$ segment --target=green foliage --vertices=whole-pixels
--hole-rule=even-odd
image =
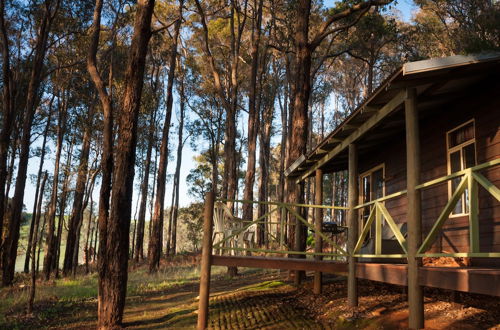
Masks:
[[[184,250],[197,251],[200,247],[201,242],[202,238],[203,214],[203,203],[193,203],[187,207],[181,208],[179,210],[179,222],[181,226],[179,229],[179,234],[182,235],[182,227],[186,226],[185,227],[185,233],[186,239],[192,245],[189,247],[185,245]],[[179,248],[181,249],[184,247],[180,245]],[[180,239],[179,241],[181,242],[184,240]]]

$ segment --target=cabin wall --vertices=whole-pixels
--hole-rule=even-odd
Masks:
[[[447,157],[446,136],[447,132],[471,119],[475,119],[475,130],[477,165],[500,157],[500,98],[494,90],[500,90],[500,84],[496,87],[477,95],[468,95],[457,101],[445,105],[420,120],[421,157],[422,165],[421,181],[424,182],[447,175]],[[374,150],[373,152],[361,154],[359,158],[359,172],[362,173],[382,163],[385,163],[385,194],[388,195],[406,189],[406,154],[405,135],[403,131],[399,136],[393,138],[384,145],[384,151]],[[479,189],[479,212],[480,248],[481,252],[500,252],[500,203],[480,186]],[[468,224],[468,216],[453,216],[446,221],[441,234],[431,249],[435,252],[467,252],[469,247]],[[444,183],[422,191],[422,228],[424,237],[430,230],[448,201],[448,183]],[[386,207],[396,222],[406,222],[407,197],[403,196],[392,199],[386,202]],[[483,171],[483,175],[499,188],[500,184],[500,166],[495,168]],[[500,265],[500,259],[479,258],[472,261],[474,265]]]

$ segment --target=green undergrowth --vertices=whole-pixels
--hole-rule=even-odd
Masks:
[[[29,295],[29,286],[30,280],[28,275],[20,274],[15,275],[17,280],[14,286],[0,289],[0,329],[7,328],[11,329],[42,328],[59,328],[67,324],[69,328],[83,328],[95,326],[96,318],[98,277],[96,273],[82,275],[48,281],[37,281],[35,304],[33,315],[26,315],[26,308]],[[130,328],[147,328],[153,325],[157,327],[169,326],[187,328],[193,327],[196,323],[196,317],[199,275],[199,266],[194,264],[181,264],[179,265],[164,265],[156,274],[149,274],[146,265],[132,268],[128,274],[127,291],[127,301],[124,319]],[[255,270],[240,268],[241,277],[234,279],[229,278],[227,274],[227,268],[214,266],[212,270],[212,278],[214,282],[221,281],[229,283],[228,287],[221,287],[222,291],[239,290],[267,290],[283,284],[277,281],[266,281],[241,287],[238,279],[250,276],[254,278],[252,284],[259,276]]]

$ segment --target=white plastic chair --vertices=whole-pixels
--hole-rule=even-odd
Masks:
[[[237,248],[244,245],[244,241],[245,231],[238,233],[243,227],[243,221],[240,219],[232,215],[230,210],[224,203],[216,202],[214,208],[214,221],[213,244],[219,243],[225,239],[235,234],[237,234],[222,245],[233,248]],[[221,249],[214,249],[214,254],[222,254],[223,253]],[[235,255],[236,250],[231,250],[231,255]]]

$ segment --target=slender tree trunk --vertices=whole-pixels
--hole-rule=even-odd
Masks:
[[[224,142],[224,152],[225,156],[222,192],[222,196],[232,201],[236,195],[237,168],[236,161],[236,119],[238,102],[237,98],[238,94],[238,68],[241,38],[247,15],[246,10],[247,2],[244,3],[245,11],[242,22],[240,22],[240,14],[236,8],[235,1],[231,1],[231,14],[230,21],[231,43],[231,76],[228,90],[229,98],[225,93],[221,82],[221,78],[214,59],[211,52],[209,41],[209,32],[204,10],[199,0],[195,0],[196,5],[203,29],[203,46],[204,52],[209,61],[210,69],[213,77],[215,89],[218,95],[219,101],[223,106],[226,111],[226,120]],[[233,212],[233,202],[229,201],[228,205]],[[235,31],[235,20],[238,21],[237,31]]]
[[[55,277],[59,279],[60,252],[60,250],[62,239],[62,230],[64,226],[65,220],[65,216],[66,204],[69,191],[68,186],[71,180],[70,167],[72,162],[74,143],[75,145],[75,138],[74,134],[71,140],[70,140],[67,154],[66,163],[64,169],[64,177],[60,200],[59,203],[59,212],[57,229],[56,242],[53,253],[55,257],[52,266],[55,271]]]
[[[6,199],[5,190],[7,175],[7,159],[11,133],[15,117],[13,105],[12,88],[12,75],[10,65],[10,57],[8,31],[5,22],[5,1],[0,1],[0,35],[2,59],[3,98],[2,103],[2,121],[3,125],[0,131],[0,254],[3,246],[3,228]]]
[[[36,243],[38,239],[38,233],[42,201],[43,201],[43,194],[48,175],[46,171],[41,182],[40,192],[37,203],[35,203],[37,206],[37,210],[36,217],[33,219],[34,223],[34,227],[33,242],[35,243],[30,246],[31,250],[27,250],[27,254],[32,254],[31,261],[31,284],[28,303],[28,309],[27,307],[28,315],[32,313],[36,287],[36,260],[35,256],[36,252]]]
[[[141,201],[140,203],[138,219],[136,227],[135,252],[134,255],[135,262],[139,262],[139,260],[144,260],[144,242],[145,220],[149,183],[151,164],[152,151],[155,134],[156,111],[152,111],[150,120],[151,120],[150,126],[149,137],[145,160],[144,165],[144,171],[143,180],[141,184]]]
[[[98,265],[99,278],[98,291],[98,310],[99,324],[100,328],[111,327],[117,324],[121,323],[121,313],[117,316],[118,320],[112,318],[110,314],[116,310],[116,304],[120,312],[120,303],[107,303],[112,300],[113,289],[107,281],[102,279],[109,278],[108,269],[109,268],[107,255],[108,239],[108,229],[111,185],[113,166],[113,114],[112,101],[104,85],[104,82],[97,68],[97,62],[96,58],[99,41],[102,8],[103,4],[103,0],[96,0],[93,16],[93,22],[91,30],[91,38],[88,56],[87,57],[87,69],[93,83],[97,90],[103,111],[103,146],[100,165],[102,176],[99,198],[98,223],[99,240]],[[94,242],[97,249],[97,230]]]
[[[137,124],[142,92],[146,57],[148,45],[151,35],[151,18],[153,13],[155,0],[138,0],[132,39],[125,72],[124,89],[119,121],[115,160],[113,172],[113,187],[111,199],[111,207],[105,233],[106,246],[100,246],[101,267],[99,277],[98,312],[98,328],[103,329],[116,328],[122,325],[123,312],[125,304],[128,270],[129,235],[134,173],[137,136]]]
[[[261,129],[260,136],[259,166],[261,171],[258,188],[258,195],[259,201],[267,202],[268,196],[269,169],[270,161],[270,144],[272,121],[272,111],[273,109],[271,105],[265,107],[265,111],[263,114],[262,122],[264,123],[264,127]],[[267,229],[265,224],[259,224],[257,243],[260,245],[267,244]],[[267,213],[267,205],[263,204],[259,204],[258,211],[258,216],[259,218]]]
[[[77,276],[76,275],[79,263],[80,241],[81,233],[81,229],[83,225],[84,210],[86,209],[89,201],[89,196],[90,190],[93,190],[93,186],[95,181],[96,173],[94,173],[92,177],[87,180],[84,197],[81,213],[82,220],[77,228],[75,247],[73,251],[73,259],[71,272],[73,277]]]
[[[179,7],[179,16],[175,26],[175,31],[172,44],[169,62],[169,70],[167,84],[166,116],[164,122],[162,139],[160,149],[160,159],[158,167],[158,173],[155,204],[154,209],[154,213],[152,219],[152,235],[150,238],[148,251],[149,267],[149,272],[156,272],[159,266],[162,249],[162,238],[164,215],[165,190],[168,158],[168,146],[173,100],[173,86],[174,82],[177,58],[177,45],[182,19],[182,13],[183,1],[181,0]]]
[[[9,196],[13,178],[14,174],[15,164],[16,159],[17,159],[16,155],[20,153],[19,137],[20,133],[19,122],[15,120],[14,125],[14,131],[12,135],[12,141],[10,155],[10,162],[7,171],[7,176],[5,192],[5,196]],[[5,197],[4,207],[5,213],[9,199]],[[0,249],[1,252],[1,246]]]
[[[178,138],[177,160],[174,181],[175,200],[172,206],[171,210],[171,223],[172,229],[171,244],[172,254],[176,255],[177,239],[177,223],[178,217],[179,199],[180,177],[180,172],[182,161],[182,154],[184,143],[183,136],[185,113],[184,86],[183,77],[180,82],[180,93],[181,97],[180,102],[180,114]]]
[[[91,187],[88,192],[90,201],[90,205],[89,214],[88,224],[86,238],[84,251],[85,255],[85,271],[87,275],[89,272],[89,260],[91,257],[89,249],[89,246],[93,246],[91,241],[89,245],[89,239],[91,239],[93,232],[91,232],[92,223],[93,215],[93,193],[95,180],[92,180]]]
[[[2,285],[11,285],[14,277],[15,266],[23,204],[24,194],[26,182],[29,157],[31,132],[32,124],[38,100],[38,95],[44,58],[46,53],[48,36],[51,25],[59,6],[59,0],[52,1],[48,0],[45,3],[45,12],[41,20],[36,40],[34,56],[26,98],[26,105],[23,122],[23,130],[21,142],[21,150],[18,165],[18,170],[14,195],[8,224],[3,248],[2,263]]]
[[[27,251],[25,259],[24,272],[27,273],[29,272],[29,264],[31,247],[33,243],[33,236],[35,224],[35,220],[37,216],[38,209],[38,196],[40,192],[40,185],[45,157],[46,151],[46,143],[52,116],[52,105],[56,94],[54,94],[49,104],[49,111],[46,126],[44,132],[39,166],[36,186],[35,197],[35,202],[33,207],[32,220],[30,225],[30,229],[28,239]]]
[[[150,203],[149,207],[150,215],[150,220],[148,224],[148,246],[151,239],[152,231],[152,218],[154,210],[155,194],[155,190],[157,179],[157,174],[158,154],[158,150],[159,149],[155,148],[155,157],[154,164],[152,164],[153,170],[153,180],[151,192]]]
[[[292,115],[291,140],[289,146],[289,159],[294,160],[306,153],[308,130],[308,109],[310,90],[311,50],[308,42],[309,24],[309,18],[311,3],[309,0],[298,0],[296,7],[297,12],[295,34],[296,67],[295,82],[295,93],[294,106]],[[296,251],[305,251],[306,228],[298,218],[295,219],[295,228],[294,247]],[[288,184],[288,195],[290,203],[303,203],[304,199],[304,184]],[[295,283],[298,284],[303,276],[304,272],[296,272]],[[296,210],[304,216],[304,210]]]
[[[254,7],[257,11],[256,16],[256,22],[254,19],[252,34],[252,45],[251,54],[252,58],[250,78],[249,108],[248,123],[248,147],[247,168],[245,176],[244,200],[252,201],[255,178],[256,148],[258,131],[258,127],[257,123],[259,115],[260,109],[256,108],[257,86],[257,75],[259,63],[259,47],[261,32],[262,10],[263,0],[258,1],[254,0]],[[253,221],[253,203],[243,203],[243,219]]]
[[[69,272],[73,269],[73,256],[78,247],[79,235],[77,235],[79,226],[80,227],[83,220],[83,200],[85,192],[85,186],[87,179],[91,136],[90,127],[93,115],[93,106],[91,105],[88,112],[88,118],[89,124],[84,128],[84,132],[81,152],[75,191],[74,196],[72,213],[69,222],[65,254],[63,268],[63,276],[67,276]]]
[[[40,265],[40,256],[42,247],[43,237],[45,232],[45,228],[47,217],[48,210],[50,203],[47,203],[44,214],[43,219],[42,225],[40,229],[39,235],[40,235],[39,239],[38,244],[36,263],[36,271],[37,275],[39,273]]]
[[[277,196],[279,202],[284,203],[285,201],[285,178],[284,174],[285,168],[285,163],[287,144],[287,139],[288,123],[287,119],[288,115],[288,89],[287,84],[284,84],[283,89],[283,103],[279,96],[278,99],[280,107],[281,121],[281,136],[280,153],[279,176]],[[283,212],[279,212],[278,216],[279,222],[284,224],[286,223],[286,214],[283,214]],[[285,234],[285,242],[286,240],[286,228],[281,228],[280,226],[279,231],[281,235],[282,230]],[[285,219],[282,219],[283,216]]]
[[[50,279],[50,275],[55,258],[56,241],[55,232],[55,221],[57,202],[59,183],[60,161],[63,143],[63,139],[65,132],[67,105],[67,100],[64,96],[63,106],[59,102],[59,114],[57,130],[57,137],[56,154],[53,179],[51,199],[47,219],[47,231],[44,264],[44,277],[46,281]]]

